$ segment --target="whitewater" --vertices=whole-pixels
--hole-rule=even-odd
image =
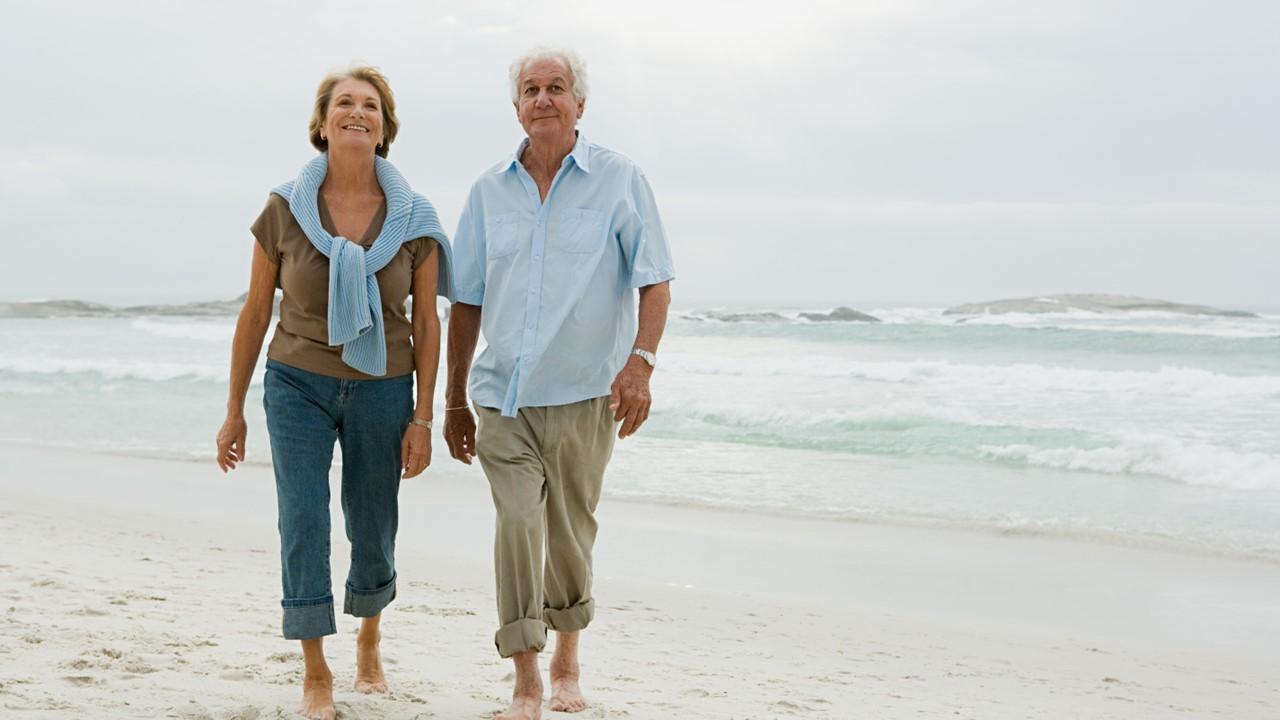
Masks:
[[[937,308],[889,307],[868,310],[880,323],[818,322],[804,319],[801,309],[693,309],[673,312],[653,380],[654,412],[637,439],[619,444],[606,491],[615,496],[758,511],[809,514],[863,521],[973,526],[1007,532],[1062,533],[1111,542],[1167,544],[1172,547],[1280,558],[1280,315],[1254,318],[1180,316],[1160,312],[1024,314],[954,317]],[[204,303],[187,316],[178,308],[65,316],[0,318],[0,440],[38,447],[212,462],[212,438],[223,416],[233,313]],[[250,393],[250,463],[271,462],[262,424],[260,367]],[[451,462],[439,442],[435,462]]]

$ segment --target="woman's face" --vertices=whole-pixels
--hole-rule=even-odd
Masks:
[[[364,152],[372,155],[383,139],[383,120],[381,99],[375,87],[367,81],[349,78],[337,83],[333,88],[324,124],[325,138],[328,142],[330,152]]]

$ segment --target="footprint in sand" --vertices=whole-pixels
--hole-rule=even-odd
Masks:
[[[245,706],[232,712],[226,716],[226,720],[259,720],[262,716],[262,711],[258,708],[251,706]]]
[[[710,692],[702,688],[693,688],[682,692],[681,694],[686,697],[697,698],[705,698],[711,696]]]
[[[74,685],[84,687],[102,684],[100,679],[89,676],[64,676],[64,680]]]
[[[409,605],[401,608],[401,611],[408,612],[414,612],[432,615],[451,617],[454,616],[473,616],[477,614],[474,611],[463,608],[437,607],[433,607],[422,605]]]
[[[93,608],[86,607],[71,612],[70,614],[84,616],[97,617],[106,616],[110,614],[105,611]]]
[[[241,670],[233,670],[222,673],[220,677],[225,680],[234,681],[246,681],[256,679],[256,674],[247,670],[239,669]]]
[[[417,704],[427,704],[427,700],[411,693],[403,691],[393,691],[386,696],[388,700],[397,701],[402,701]]]
[[[783,700],[773,703],[773,707],[777,708],[782,711],[790,714],[794,714],[800,712],[808,712],[814,709],[807,706],[801,703]]]

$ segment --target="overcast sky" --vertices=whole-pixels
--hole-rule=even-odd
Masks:
[[[593,89],[580,128],[590,139],[635,158],[655,188],[677,261],[676,303],[683,307],[868,305],[889,302],[942,303],[1060,292],[1116,292],[1254,308],[1280,308],[1280,2],[954,0],[834,2],[560,2],[348,1],[191,3],[119,1],[5,3],[0,52],[6,110],[0,113],[0,221],[4,226],[0,300],[78,298],[110,302],[227,298],[246,289],[252,223],[272,186],[290,178],[313,153],[305,133],[314,89],[325,72],[359,60],[382,67],[395,91],[403,128],[390,157],[454,228],[469,185],[482,170],[512,151],[522,136],[506,90],[506,64],[529,45],[548,42],[573,45],[587,58]]]

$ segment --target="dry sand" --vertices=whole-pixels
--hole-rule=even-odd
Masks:
[[[597,619],[583,639],[584,687],[594,705],[579,718],[1199,718],[1280,718],[1280,566],[1272,563],[1087,543],[1074,540],[792,518],[627,502],[605,497],[597,557]],[[273,481],[269,467],[245,466],[229,477],[200,464],[0,446],[0,718],[289,718],[298,698],[301,666],[297,644],[279,638],[279,588]],[[399,597],[385,614],[383,647],[391,693],[373,698],[351,692],[356,620],[343,615],[327,647],[343,718],[481,718],[504,706],[512,674],[493,649],[494,603],[490,576],[492,512],[480,470],[455,464],[437,446],[436,465],[403,489]],[[347,550],[335,523],[335,587],[340,589]],[[624,444],[618,452],[638,452],[644,445]]]

